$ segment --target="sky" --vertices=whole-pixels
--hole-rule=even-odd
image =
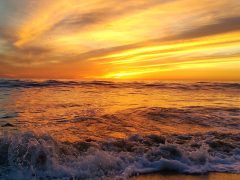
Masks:
[[[33,78],[56,79],[146,79],[173,80],[240,80],[240,0],[234,0],[143,0],[59,0],[55,1],[43,0],[0,0],[0,78]]]

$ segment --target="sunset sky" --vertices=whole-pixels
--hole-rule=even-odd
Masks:
[[[172,80],[240,80],[240,0],[120,0],[0,0],[0,77],[18,78],[81,79],[149,79]]]

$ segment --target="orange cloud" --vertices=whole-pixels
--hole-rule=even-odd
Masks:
[[[181,72],[191,72],[193,79],[200,76],[198,72],[209,71],[220,72],[225,71],[232,75],[227,77],[235,80],[235,75],[229,71],[239,70],[240,44],[240,10],[239,2],[235,0],[212,1],[208,0],[199,1],[189,0],[141,0],[137,2],[133,0],[126,1],[98,0],[81,1],[75,0],[43,1],[19,0],[12,0],[11,3],[0,2],[0,34],[0,63],[4,63],[4,66],[0,67],[0,71],[5,72],[0,75],[6,77],[10,74],[15,74],[16,77],[43,77],[41,72],[45,72],[44,78],[116,78],[136,79],[156,77],[164,79],[181,76]],[[225,79],[221,73],[217,73],[220,79]],[[8,66],[7,71],[2,69]],[[210,72],[209,77],[214,76]],[[14,9],[18,10],[11,14]]]

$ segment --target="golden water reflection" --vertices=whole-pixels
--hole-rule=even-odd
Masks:
[[[55,87],[35,88],[17,89],[8,91],[8,96],[2,94],[7,92],[0,91],[2,95],[1,102],[1,108],[4,112],[14,116],[5,119],[0,123],[10,122],[14,124],[14,127],[5,127],[1,129],[14,129],[18,131],[33,131],[37,133],[47,133],[60,140],[65,141],[77,141],[85,139],[89,139],[101,140],[107,138],[125,138],[131,135],[136,134],[144,135],[151,134],[176,133],[190,133],[223,130],[223,127],[206,126],[196,123],[186,123],[178,121],[175,117],[177,112],[171,112],[168,117],[155,120],[147,116],[144,112],[153,107],[160,108],[180,108],[192,106],[197,107],[201,106],[206,107],[239,107],[240,103],[240,96],[238,92],[219,91],[170,89],[158,88],[134,88],[130,87],[120,88],[112,88],[101,86],[90,86],[86,87],[77,86],[73,87]],[[161,112],[159,116],[167,116]],[[206,116],[209,114],[198,114]]]

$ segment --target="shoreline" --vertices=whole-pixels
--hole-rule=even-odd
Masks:
[[[240,178],[240,174],[226,173],[217,173],[211,172],[213,173],[209,173],[201,175],[193,175],[169,173],[162,173],[164,174],[156,173],[148,174],[136,176],[129,178],[132,180],[180,180],[178,179],[187,180],[239,180]]]

